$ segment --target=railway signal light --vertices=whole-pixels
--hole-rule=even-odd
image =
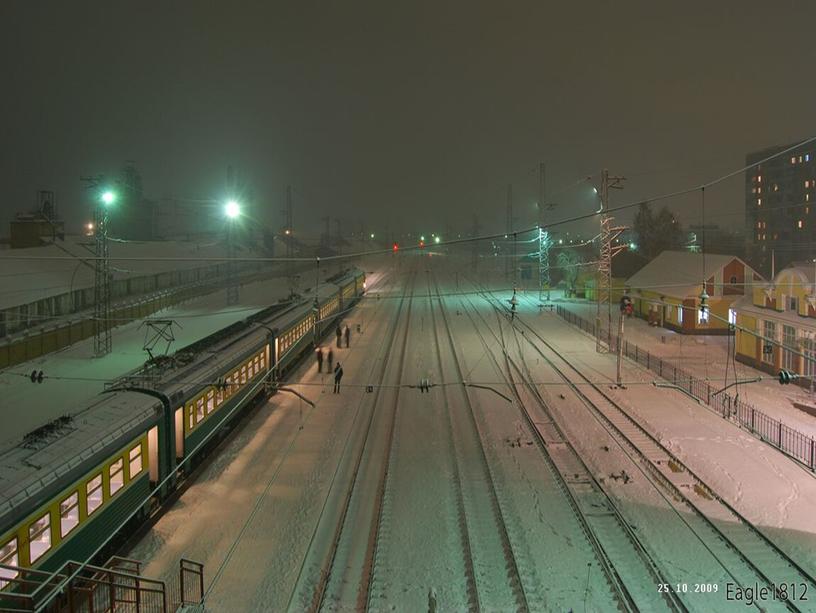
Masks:
[[[631,298],[627,295],[623,295],[620,300],[620,313],[630,314],[632,310],[632,303]]]
[[[799,375],[785,369],[781,369],[778,374],[778,377],[780,385],[785,385],[790,384],[791,381],[798,379]]]
[[[397,252],[399,248],[398,243],[394,242],[396,243],[393,243],[392,248],[393,252]]]

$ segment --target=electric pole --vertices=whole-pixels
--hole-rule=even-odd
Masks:
[[[625,247],[621,245],[614,246],[613,242],[625,228],[621,226],[613,227],[612,223],[614,218],[608,214],[609,204],[609,189],[623,189],[622,183],[626,177],[614,176],[610,178],[608,170],[604,169],[602,173],[600,197],[601,201],[600,236],[600,257],[598,267],[598,278],[596,286],[596,299],[597,303],[596,316],[596,352],[603,352],[601,341],[601,309],[605,302],[607,306],[607,350],[611,349],[611,327],[612,323],[611,298],[612,258]]]
[[[474,215],[473,218],[472,237],[475,239],[471,242],[472,247],[471,252],[472,260],[471,264],[473,273],[476,273],[478,268],[478,241],[474,240],[479,236],[480,228],[478,216]]]
[[[509,239],[513,232],[513,219],[512,200],[513,196],[512,189],[512,185],[508,183],[507,190],[506,217],[506,233],[505,238]],[[505,262],[505,279],[507,282],[510,278],[510,269],[511,263],[507,253],[503,249],[503,254]]]
[[[546,170],[545,165],[542,161],[539,166],[539,192],[538,211],[539,271],[539,303],[541,303],[543,290],[546,288],[547,292],[547,300],[550,300],[550,286],[551,282],[550,277],[549,254],[550,240],[548,231],[544,230],[544,213],[546,186]]]
[[[112,348],[110,313],[111,305],[109,252],[108,243],[108,211],[104,203],[96,205],[95,212],[95,249],[94,304],[94,347],[96,356],[101,357],[110,353]]]

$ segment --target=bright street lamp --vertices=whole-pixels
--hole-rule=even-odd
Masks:
[[[234,200],[229,200],[225,206],[225,213],[228,218],[233,219],[237,218],[240,214],[240,206],[238,202]]]
[[[105,190],[101,195],[101,201],[105,206],[109,206],[115,202],[117,197],[115,192],[111,190]]]

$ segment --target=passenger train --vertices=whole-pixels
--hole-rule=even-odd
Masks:
[[[270,384],[281,379],[365,292],[365,274],[356,269],[332,277],[318,288],[319,299],[275,305],[179,351],[162,366],[152,361],[136,372],[113,383],[108,390],[71,418],[65,431],[41,444],[29,440],[0,454],[0,565],[0,589],[6,594],[23,589],[23,568],[54,572],[70,560],[85,561],[111,536],[125,534],[142,522],[172,493],[235,419],[246,412],[246,408],[270,391]]]

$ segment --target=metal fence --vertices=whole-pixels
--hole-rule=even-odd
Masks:
[[[816,470],[816,440],[786,425],[727,392],[718,392],[705,381],[695,377],[688,372],[672,363],[649,352],[624,339],[622,354],[675,385],[713,409],[722,417],[738,424],[763,441],[772,445],[784,453],[812,470]],[[618,347],[618,336],[611,336],[609,329],[596,330],[595,324],[558,305],[557,312],[563,319],[606,343],[610,352],[616,352]]]

